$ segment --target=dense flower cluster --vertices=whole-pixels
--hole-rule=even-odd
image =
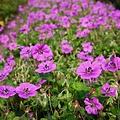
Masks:
[[[119,86],[117,80],[120,76],[116,75],[120,68],[120,59],[119,52],[115,53],[114,50],[111,56],[106,53],[116,46],[115,41],[111,42],[110,50],[99,51],[97,47],[103,45],[100,39],[105,39],[105,43],[109,44],[109,43],[106,39],[109,38],[108,32],[103,31],[103,29],[108,30],[112,33],[118,35],[111,30],[112,27],[116,29],[120,29],[120,10],[116,10],[113,6],[106,4],[99,2],[101,1],[95,2],[92,0],[32,0],[28,0],[28,5],[24,7],[21,5],[19,5],[18,10],[22,15],[27,16],[25,19],[20,16],[16,16],[16,21],[14,20],[10,22],[7,26],[8,29],[11,30],[9,34],[0,34],[0,43],[7,49],[8,49],[11,54],[5,59],[3,55],[0,52],[0,64],[4,66],[0,68],[0,98],[8,98],[17,95],[21,98],[27,99],[36,95],[39,93],[43,93],[45,97],[43,98],[49,98],[48,103],[55,101],[59,102],[63,100],[61,103],[64,104],[64,99],[71,99],[66,101],[72,102],[76,92],[72,98],[72,94],[68,92],[70,90],[69,87],[73,88],[78,91],[77,86],[73,83],[81,83],[82,85],[87,82],[88,84],[86,85],[88,89],[93,89],[98,85],[101,89],[90,92],[86,99],[85,95],[81,96],[81,100],[85,98],[84,103],[86,112],[89,114],[97,115],[100,111],[104,110],[104,106],[102,104],[102,100],[94,97],[94,92],[100,92],[102,97],[117,97],[117,94]],[[8,85],[3,85],[6,79],[13,71],[12,77],[13,83],[16,87]],[[48,86],[44,90],[38,91],[42,86],[42,84],[46,82],[45,76],[53,80],[49,81],[48,79]],[[56,93],[60,92],[61,89],[65,89],[58,95],[57,101],[52,95],[55,90],[59,90]],[[108,79],[104,78],[104,73],[107,76],[111,75],[115,80],[113,80],[113,85]],[[60,104],[58,105],[53,105],[61,109],[60,111],[61,115],[66,109],[66,107],[62,108]],[[56,108],[50,106],[53,114],[58,114]],[[55,88],[52,91],[46,92],[55,82]],[[5,29],[1,26],[0,26],[0,33]],[[42,101],[40,97],[36,100],[38,103]],[[14,53],[16,57],[20,56],[20,59],[14,59]],[[13,76],[18,77],[18,81],[14,80]],[[114,40],[115,36],[113,35],[110,39]],[[36,79],[41,78],[42,80],[38,82]],[[17,21],[19,22],[20,26],[17,26]],[[116,104],[115,103],[113,98],[112,104]],[[106,37],[102,38],[103,33]],[[85,91],[86,92],[83,87],[83,95]],[[33,114],[28,117],[32,118]],[[22,64],[21,67],[17,64]],[[67,104],[67,109],[70,107]],[[9,54],[3,53],[7,56]],[[75,66],[79,64],[78,68]],[[82,115],[77,115],[81,117],[82,119]],[[98,29],[99,33],[96,33]],[[17,75],[17,69],[19,72]],[[26,75],[21,75],[21,73]],[[65,93],[67,91],[67,96]],[[98,50],[98,52],[94,51]],[[30,65],[29,67],[26,65]],[[56,87],[57,85],[60,87]]]

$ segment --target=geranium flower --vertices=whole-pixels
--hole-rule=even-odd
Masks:
[[[89,53],[86,52],[81,52],[76,56],[82,60],[89,61],[93,61],[93,56],[87,54]]]
[[[8,45],[9,49],[11,50],[15,50],[17,47],[18,46],[16,42],[10,42]]]
[[[67,16],[63,16],[61,19],[63,20],[61,20],[62,22],[62,26],[65,28],[69,28],[70,26],[69,18]]]
[[[34,115],[33,113],[30,113],[29,116],[30,119],[32,119]]]
[[[4,44],[7,44],[9,40],[9,39],[8,35],[1,34],[0,37],[0,42]]]
[[[62,44],[62,52],[67,54],[71,52],[73,49],[73,47],[68,44],[64,44],[63,46]]]
[[[116,87],[112,87],[108,84],[110,83],[105,83],[102,87],[101,93],[105,95],[106,96],[116,96],[117,87],[116,89]]]
[[[61,43],[61,45],[68,44],[68,40],[62,40]]]
[[[109,62],[104,65],[104,69],[109,71],[114,72],[119,69],[120,69],[120,58],[118,57],[111,57]]]
[[[20,50],[21,48],[20,54],[20,58],[23,58],[27,60],[28,59],[31,57],[32,53],[31,54],[32,48],[33,46],[28,47],[30,46],[21,46]]]
[[[17,32],[10,32],[9,35],[12,40],[12,41],[16,40],[17,36]]]
[[[20,32],[24,34],[27,34],[30,30],[29,26],[26,24],[20,28]]]
[[[51,72],[51,71],[56,69],[56,64],[55,64],[51,61],[45,61],[47,62],[43,62],[38,65],[38,67],[37,72],[40,73],[47,73]]]
[[[85,42],[87,43],[83,43],[82,46],[84,52],[92,52],[93,48],[93,47],[90,42]]]
[[[4,70],[8,72],[6,73],[10,73],[15,65],[17,63],[13,60],[14,56],[12,55],[10,55],[6,60],[6,62],[4,66]]]
[[[20,12],[24,10],[23,6],[21,5],[18,6],[18,11]]]
[[[14,96],[16,94],[15,89],[13,86],[0,86],[0,97],[5,98],[9,98],[10,96]]]
[[[46,38],[50,38],[54,36],[55,34],[55,32],[51,33],[53,32],[49,32],[46,34]]]
[[[8,61],[13,60],[14,57],[13,54],[11,54],[6,58],[6,62],[10,62]]]
[[[76,37],[78,37],[82,38],[86,37],[90,34],[90,30],[89,29],[85,29],[82,31],[78,31],[76,35]]]
[[[88,7],[88,3],[87,2],[84,2],[82,3],[82,7],[85,11]]]
[[[88,114],[92,114],[97,115],[99,110],[102,110],[103,108],[102,104],[101,104],[97,98],[93,97],[91,99],[87,98],[84,100],[85,105],[88,105],[85,107],[85,111],[86,110]]]
[[[45,12],[44,14],[43,10],[40,10],[36,12],[36,15],[37,19],[41,20],[40,21],[44,19]]]
[[[81,63],[79,67],[77,68],[76,72],[79,76],[80,75],[81,78],[83,79],[87,79],[96,78],[100,75],[102,71],[99,63],[97,62],[95,62],[91,63],[91,61],[88,61]]]
[[[16,22],[15,21],[11,21],[7,27],[9,29],[16,28]]]
[[[106,64],[106,60],[103,55],[101,55],[97,57],[96,56],[95,61],[99,62],[102,68],[104,69],[104,65]]]
[[[78,13],[76,12],[81,11],[81,9],[79,5],[77,4],[79,3],[73,3],[72,6],[72,12]],[[76,14],[75,13],[75,15],[76,15]]]
[[[8,72],[5,70],[0,70],[0,82],[4,80],[5,80],[6,76],[7,78]]]
[[[35,12],[30,12],[28,16],[27,23],[26,21],[27,25],[35,24],[37,21],[36,17],[37,19],[37,17]]]
[[[35,96],[37,93],[36,89],[37,91],[38,88],[33,84],[28,83],[30,82],[24,82],[26,83],[22,83],[17,87],[16,88],[16,93],[18,93],[18,96],[22,98],[26,99],[32,96]]]
[[[32,54],[33,58],[39,61],[40,61],[48,59],[50,60],[51,58],[52,60],[53,54],[51,50],[47,44],[37,44],[33,46],[32,50]]]
[[[46,38],[46,34],[40,34],[39,36],[39,40],[44,40]]]

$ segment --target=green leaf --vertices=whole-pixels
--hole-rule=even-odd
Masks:
[[[15,118],[12,119],[14,120],[20,120],[20,118],[19,117],[15,117]]]
[[[74,82],[72,86],[73,89],[77,91],[83,91],[81,90],[85,91],[89,89],[89,88],[82,83],[80,82]]]
[[[85,115],[85,109],[82,107],[80,107],[80,111],[82,115]]]
[[[58,98],[55,96],[51,96],[51,103],[53,107],[56,107],[58,104]]]
[[[57,119],[59,116],[59,114],[57,110],[54,111],[54,115]]]
[[[49,120],[46,118],[42,118],[39,120]]]
[[[117,113],[117,109],[113,107],[110,109],[111,113],[116,114]]]
[[[58,80],[57,83],[59,86],[63,86],[65,83],[65,81],[63,80]]]
[[[37,120],[34,118],[32,118],[32,120]]]
[[[8,115],[7,118],[7,119],[11,120],[15,117],[15,113],[11,111]]]

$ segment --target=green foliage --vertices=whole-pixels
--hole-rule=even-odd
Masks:
[[[14,15],[18,10],[18,5],[22,5],[27,3],[27,0],[1,0],[0,3],[0,20],[4,20],[6,18],[7,20],[7,17],[14,16]]]

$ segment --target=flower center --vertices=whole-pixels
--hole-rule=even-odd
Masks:
[[[98,58],[98,62],[102,62],[101,58]]]
[[[109,93],[110,91],[110,87],[108,88],[106,88],[106,92]]]
[[[26,31],[26,28],[22,28],[21,30],[22,32]]]
[[[69,51],[69,49],[67,48],[63,49],[66,51]]]
[[[4,90],[3,88],[3,93],[6,94],[10,93],[9,92],[9,91],[6,87]]]
[[[28,94],[30,92],[29,89],[30,88],[24,88],[23,90],[25,94]]]
[[[44,70],[48,70],[49,68],[50,67],[46,64],[44,67]]]
[[[108,65],[112,68],[116,68],[116,64],[113,62],[112,62]]]
[[[90,106],[92,107],[95,107],[95,104],[93,103],[92,102]]]
[[[26,53],[28,53],[29,55],[30,51],[29,48],[28,50],[27,48]]]
[[[5,76],[3,74],[0,74],[0,79],[1,79]]]
[[[91,67],[87,67],[89,68],[86,68],[86,73],[90,74],[90,73],[94,72],[93,71]]]
[[[43,50],[40,49],[38,52],[39,54],[43,54]]]

